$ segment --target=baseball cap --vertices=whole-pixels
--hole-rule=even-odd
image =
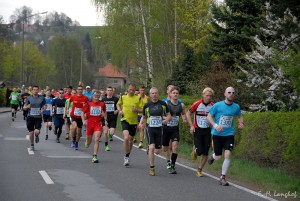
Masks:
[[[86,86],[86,88],[92,88],[90,86]]]

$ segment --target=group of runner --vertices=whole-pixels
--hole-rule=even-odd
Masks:
[[[234,146],[234,117],[238,116],[239,128],[243,128],[243,121],[239,105],[234,102],[235,91],[233,87],[227,87],[224,94],[225,100],[213,104],[212,99],[215,91],[208,87],[203,90],[201,99],[194,102],[188,110],[179,96],[180,91],[178,87],[171,85],[167,86],[167,97],[159,101],[159,92],[156,87],[152,87],[149,92],[149,97],[145,95],[145,87],[141,86],[138,90],[135,84],[131,83],[128,87],[127,92],[119,97],[114,95],[114,88],[110,87],[105,90],[92,90],[88,85],[83,93],[83,86],[79,85],[76,90],[69,86],[56,92],[47,89],[44,96],[37,85],[23,92],[26,96],[23,107],[26,117],[27,128],[30,136],[31,150],[34,150],[34,144],[39,142],[39,136],[43,118],[46,131],[46,141],[48,137],[48,130],[52,129],[52,119],[54,123],[53,133],[57,136],[56,142],[59,143],[63,125],[65,124],[66,133],[65,140],[72,139],[71,146],[74,150],[78,150],[83,126],[86,126],[86,136],[85,147],[87,148],[91,145],[94,134],[94,142],[92,162],[98,163],[99,140],[103,132],[106,152],[110,150],[108,142],[115,133],[118,116],[120,116],[123,138],[124,159],[123,166],[130,167],[130,156],[137,131],[140,131],[139,148],[144,148],[144,132],[148,141],[147,151],[150,165],[149,175],[155,176],[154,154],[158,154],[162,148],[165,153],[169,174],[177,174],[175,167],[178,154],[178,144],[180,140],[179,120],[190,125],[190,133],[193,137],[194,143],[193,156],[201,156],[197,172],[198,178],[203,176],[202,170],[206,163],[212,164],[214,160],[220,160],[224,149],[224,158],[220,180],[220,185],[227,186],[226,176],[230,163],[231,153]],[[19,100],[20,94],[15,93],[15,88],[11,94],[12,120],[16,117],[16,111],[15,100]],[[208,156],[211,145],[213,145],[213,154]]]

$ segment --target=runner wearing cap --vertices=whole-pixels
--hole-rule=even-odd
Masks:
[[[83,92],[83,95],[87,96],[89,100],[89,101],[93,101],[92,100],[93,93],[90,86],[86,86],[86,90],[87,91]]]

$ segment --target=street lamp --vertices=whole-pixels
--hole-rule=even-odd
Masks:
[[[22,28],[22,39],[21,54],[21,84],[25,84],[24,81],[24,27],[25,19],[41,14],[45,14],[48,12],[44,12],[40,13],[37,13],[23,18],[22,21],[23,19]]]

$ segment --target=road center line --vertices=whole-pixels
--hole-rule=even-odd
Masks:
[[[47,173],[46,171],[42,170],[40,171],[39,172],[43,178],[46,184],[54,184],[54,183],[50,177]]]
[[[260,197],[261,197],[267,200],[272,201],[277,201],[277,200],[252,190],[239,185],[235,184],[231,182],[230,181],[230,185],[235,187],[239,189],[254,195]],[[196,169],[185,165],[180,163],[176,162],[176,164],[182,167],[196,172],[197,171]],[[201,172],[205,175],[209,177],[218,181],[219,181],[219,178],[204,172]],[[120,141],[124,141],[121,137],[114,135],[114,137],[120,140]],[[160,155],[154,154],[158,157],[165,159],[165,157]],[[139,149],[141,150],[146,152],[146,149]],[[139,147],[136,145],[132,145],[137,148]]]

